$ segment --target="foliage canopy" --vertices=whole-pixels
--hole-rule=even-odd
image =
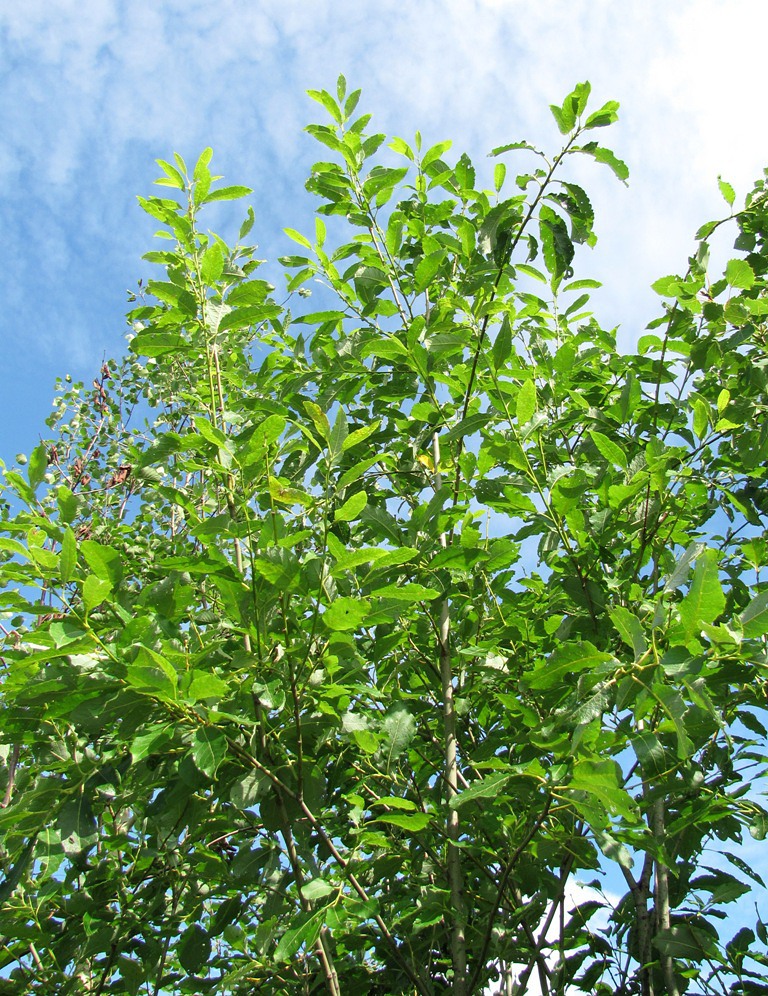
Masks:
[[[661,310],[628,355],[587,310],[596,281],[575,277],[576,246],[596,244],[589,196],[566,172],[573,156],[588,156],[626,180],[627,166],[592,136],[617,118],[616,102],[588,112],[589,84],[580,84],[552,112],[565,144],[553,159],[523,141],[495,149],[494,191],[478,189],[470,158],[377,134],[340,77],[337,92],[310,91],[330,120],[307,129],[326,149],[306,185],[320,200],[313,239],[292,230],[285,301],[258,274],[251,208],[233,247],[198,224],[207,204],[248,195],[247,187],[215,185],[207,149],[190,172],[181,157],[161,164],[166,195],[139,199],[168,242],[144,258],[164,268],[132,301],[130,355],[104,364],[92,388],[61,383],[47,438],[30,456],[26,471],[7,469],[0,535],[2,830],[0,993],[479,993],[506,971],[524,993],[533,974],[544,993],[761,993],[766,926],[728,933],[728,908],[761,879],[737,851],[745,831],[763,841],[768,815],[749,788],[763,771],[768,595],[761,573],[766,565],[768,198],[761,180],[736,212],[732,188],[720,181],[737,241],[723,278],[707,276],[708,239],[723,221],[704,224],[685,273],[657,281]],[[572,902],[574,881],[597,880],[606,867],[625,885],[622,900]],[[515,155],[529,167],[508,178]]]

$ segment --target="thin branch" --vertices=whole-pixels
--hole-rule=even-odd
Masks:
[[[450,646],[450,611],[447,593],[441,603],[438,631],[438,647],[442,690],[444,739],[443,743],[446,793],[448,805],[448,814],[446,822],[447,844],[447,869],[453,919],[451,934],[451,945],[453,972],[453,990],[456,996],[464,996],[467,992],[467,962],[466,933],[467,913],[460,851],[458,844],[460,836],[459,810],[449,805],[458,792],[458,774],[456,724],[456,714]],[[442,487],[442,477],[440,471],[440,449],[438,432],[433,432],[434,489],[438,494]],[[445,549],[447,545],[446,533],[440,533],[440,544]]]
[[[656,932],[670,930],[670,912],[668,869],[663,858],[663,847],[665,835],[665,813],[664,798],[660,796],[654,801],[650,817],[657,850],[662,855],[655,858],[654,890],[656,921]],[[660,953],[660,960],[667,996],[680,996],[676,980],[672,955],[665,953]]]

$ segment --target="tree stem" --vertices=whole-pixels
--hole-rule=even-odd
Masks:
[[[453,970],[453,992],[458,996],[467,994],[466,907],[460,851],[458,845],[460,830],[458,810],[449,806],[446,829],[448,842],[447,847],[447,869],[453,919],[451,938],[451,950]],[[450,647],[450,617],[449,602],[446,596],[441,605],[438,632],[439,659],[443,705],[445,783],[448,803],[458,792],[458,773],[455,702]],[[440,471],[440,450],[438,434],[434,432],[433,438],[434,487],[436,492],[442,488],[442,479]],[[440,543],[444,549],[447,544],[445,533],[440,534]]]
[[[671,921],[670,914],[668,869],[665,863],[657,857],[655,861],[654,887],[655,895],[656,925],[656,933],[669,930]],[[652,817],[652,828],[658,850],[663,848],[665,835],[665,809],[663,797],[659,797],[653,802]],[[680,996],[675,976],[673,959],[671,955],[661,953],[660,958],[661,967],[666,993],[670,996]]]

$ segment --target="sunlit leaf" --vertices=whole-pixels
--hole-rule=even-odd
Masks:
[[[323,622],[330,630],[341,631],[354,630],[363,624],[370,611],[370,602],[366,599],[360,599],[349,597],[341,597],[336,599],[322,615]]]

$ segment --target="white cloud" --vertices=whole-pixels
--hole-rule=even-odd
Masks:
[[[262,242],[273,242],[280,227],[307,218],[311,203],[302,186],[316,149],[300,129],[316,113],[303,94],[305,87],[333,87],[339,70],[364,91],[363,105],[380,129],[407,137],[420,127],[427,142],[452,137],[456,154],[468,149],[481,167],[491,169],[484,155],[493,146],[522,136],[555,151],[559,137],[546,109],[577,81],[591,79],[595,102],[615,98],[622,102],[621,123],[601,136],[632,169],[631,187],[625,191],[605,168],[584,162],[577,171],[595,202],[600,244],[582,266],[607,284],[597,310],[605,324],[624,323],[624,342],[634,340],[658,303],[647,287],[658,275],[684,268],[697,225],[724,210],[715,183],[720,171],[744,191],[768,157],[762,97],[764,0],[689,0],[618,5],[612,0],[555,0],[537,5],[514,0],[423,0],[419,3],[347,0],[265,0],[261,2],[190,0],[28,0],[0,7],[5,70],[0,69],[0,208],[6,235],[18,248],[1,276],[3,339],[23,363],[22,331],[49,352],[50,379],[63,356],[78,358],[120,348],[112,330],[119,327],[123,288],[132,282],[152,228],[134,207],[133,194],[148,191],[155,174],[152,157],[167,157],[175,149],[190,158],[210,143],[217,153],[213,164],[232,181],[253,184]]]
[[[768,163],[768,137],[760,82],[765,66],[765,37],[768,30],[768,7],[760,0],[743,0],[738,4],[712,0],[700,10],[698,3],[674,12],[669,22],[672,42],[665,53],[656,53],[649,68],[650,98],[666,105],[669,114],[677,119],[678,127],[667,150],[676,152],[687,175],[692,172],[704,182],[711,183],[715,172],[720,172],[743,188],[755,179],[756,153],[762,166]],[[695,141],[688,145],[684,139],[695,134]]]

